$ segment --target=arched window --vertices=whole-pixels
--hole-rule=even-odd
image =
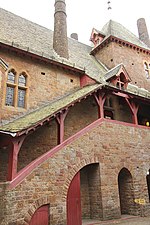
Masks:
[[[26,88],[27,81],[27,77],[26,72],[25,74],[24,72],[20,74],[18,80],[18,107],[20,107],[24,108],[25,106],[26,95],[26,91],[27,87]]]
[[[145,74],[147,79],[150,78],[150,63],[149,66],[147,62],[145,62],[144,65]]]
[[[27,83],[27,74],[24,72],[23,72],[18,76],[15,70],[13,69],[11,69],[8,73],[7,79],[6,96],[6,104],[7,106],[11,106],[25,108],[26,106],[26,101]]]
[[[15,100],[15,95],[16,83],[15,85],[16,79],[16,71],[13,69],[8,72],[7,80],[6,95],[6,105],[9,106],[14,106]]]

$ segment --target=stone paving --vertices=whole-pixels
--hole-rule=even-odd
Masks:
[[[84,220],[82,223],[82,225],[115,225],[113,224],[122,225],[150,225],[150,217],[138,217],[125,215],[123,216],[119,219],[106,221],[90,220]]]

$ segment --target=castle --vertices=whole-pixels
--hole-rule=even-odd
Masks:
[[[139,37],[137,37],[120,24],[112,20],[108,21],[100,31],[93,27],[90,37],[92,47],[79,42],[77,34],[73,33],[69,39],[67,35],[66,10],[65,0],[55,0],[54,31],[45,28],[4,10],[0,9],[0,117],[0,225],[81,225],[85,219],[107,220],[117,218],[124,214],[143,216],[150,216],[150,131],[150,41],[145,21],[142,17],[137,21]]]

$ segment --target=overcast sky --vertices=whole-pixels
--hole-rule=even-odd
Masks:
[[[89,44],[89,40],[92,28],[94,27],[99,30],[103,27],[103,26],[110,18],[118,22],[119,22],[131,31],[136,35],[138,35],[137,30],[137,19],[143,17],[146,19],[147,26],[150,34],[150,0],[110,0],[111,4],[112,10],[107,11],[107,4],[108,0],[66,0],[67,21],[68,25],[68,36],[74,32],[78,33],[79,41],[84,43]],[[27,19],[53,30],[53,26],[54,4],[55,0],[0,0],[0,7],[12,12]]]

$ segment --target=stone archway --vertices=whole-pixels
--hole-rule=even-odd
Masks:
[[[86,218],[95,219],[102,219],[102,203],[101,190],[100,171],[99,163],[93,163],[95,164],[91,164],[84,167],[80,170],[80,175],[81,189],[80,187],[81,193],[81,203],[82,215],[82,219],[88,219]]]
[[[149,200],[150,203],[150,168],[146,177],[147,183],[148,194]]]
[[[35,212],[32,217],[30,222],[29,225],[49,225],[49,205],[44,205],[40,207],[35,211]]]
[[[80,225],[82,224],[82,220],[87,219],[101,219],[102,217],[102,208],[101,189],[100,174],[99,163],[93,163],[85,166],[78,172],[76,174],[72,180],[69,187],[67,197],[67,225],[74,225],[74,221],[76,221],[76,225]]]
[[[133,184],[133,180],[132,176],[130,172],[127,168],[122,168],[120,172],[119,171],[118,180],[119,195],[120,199],[120,206],[121,214],[125,214],[134,215],[134,195]]]

